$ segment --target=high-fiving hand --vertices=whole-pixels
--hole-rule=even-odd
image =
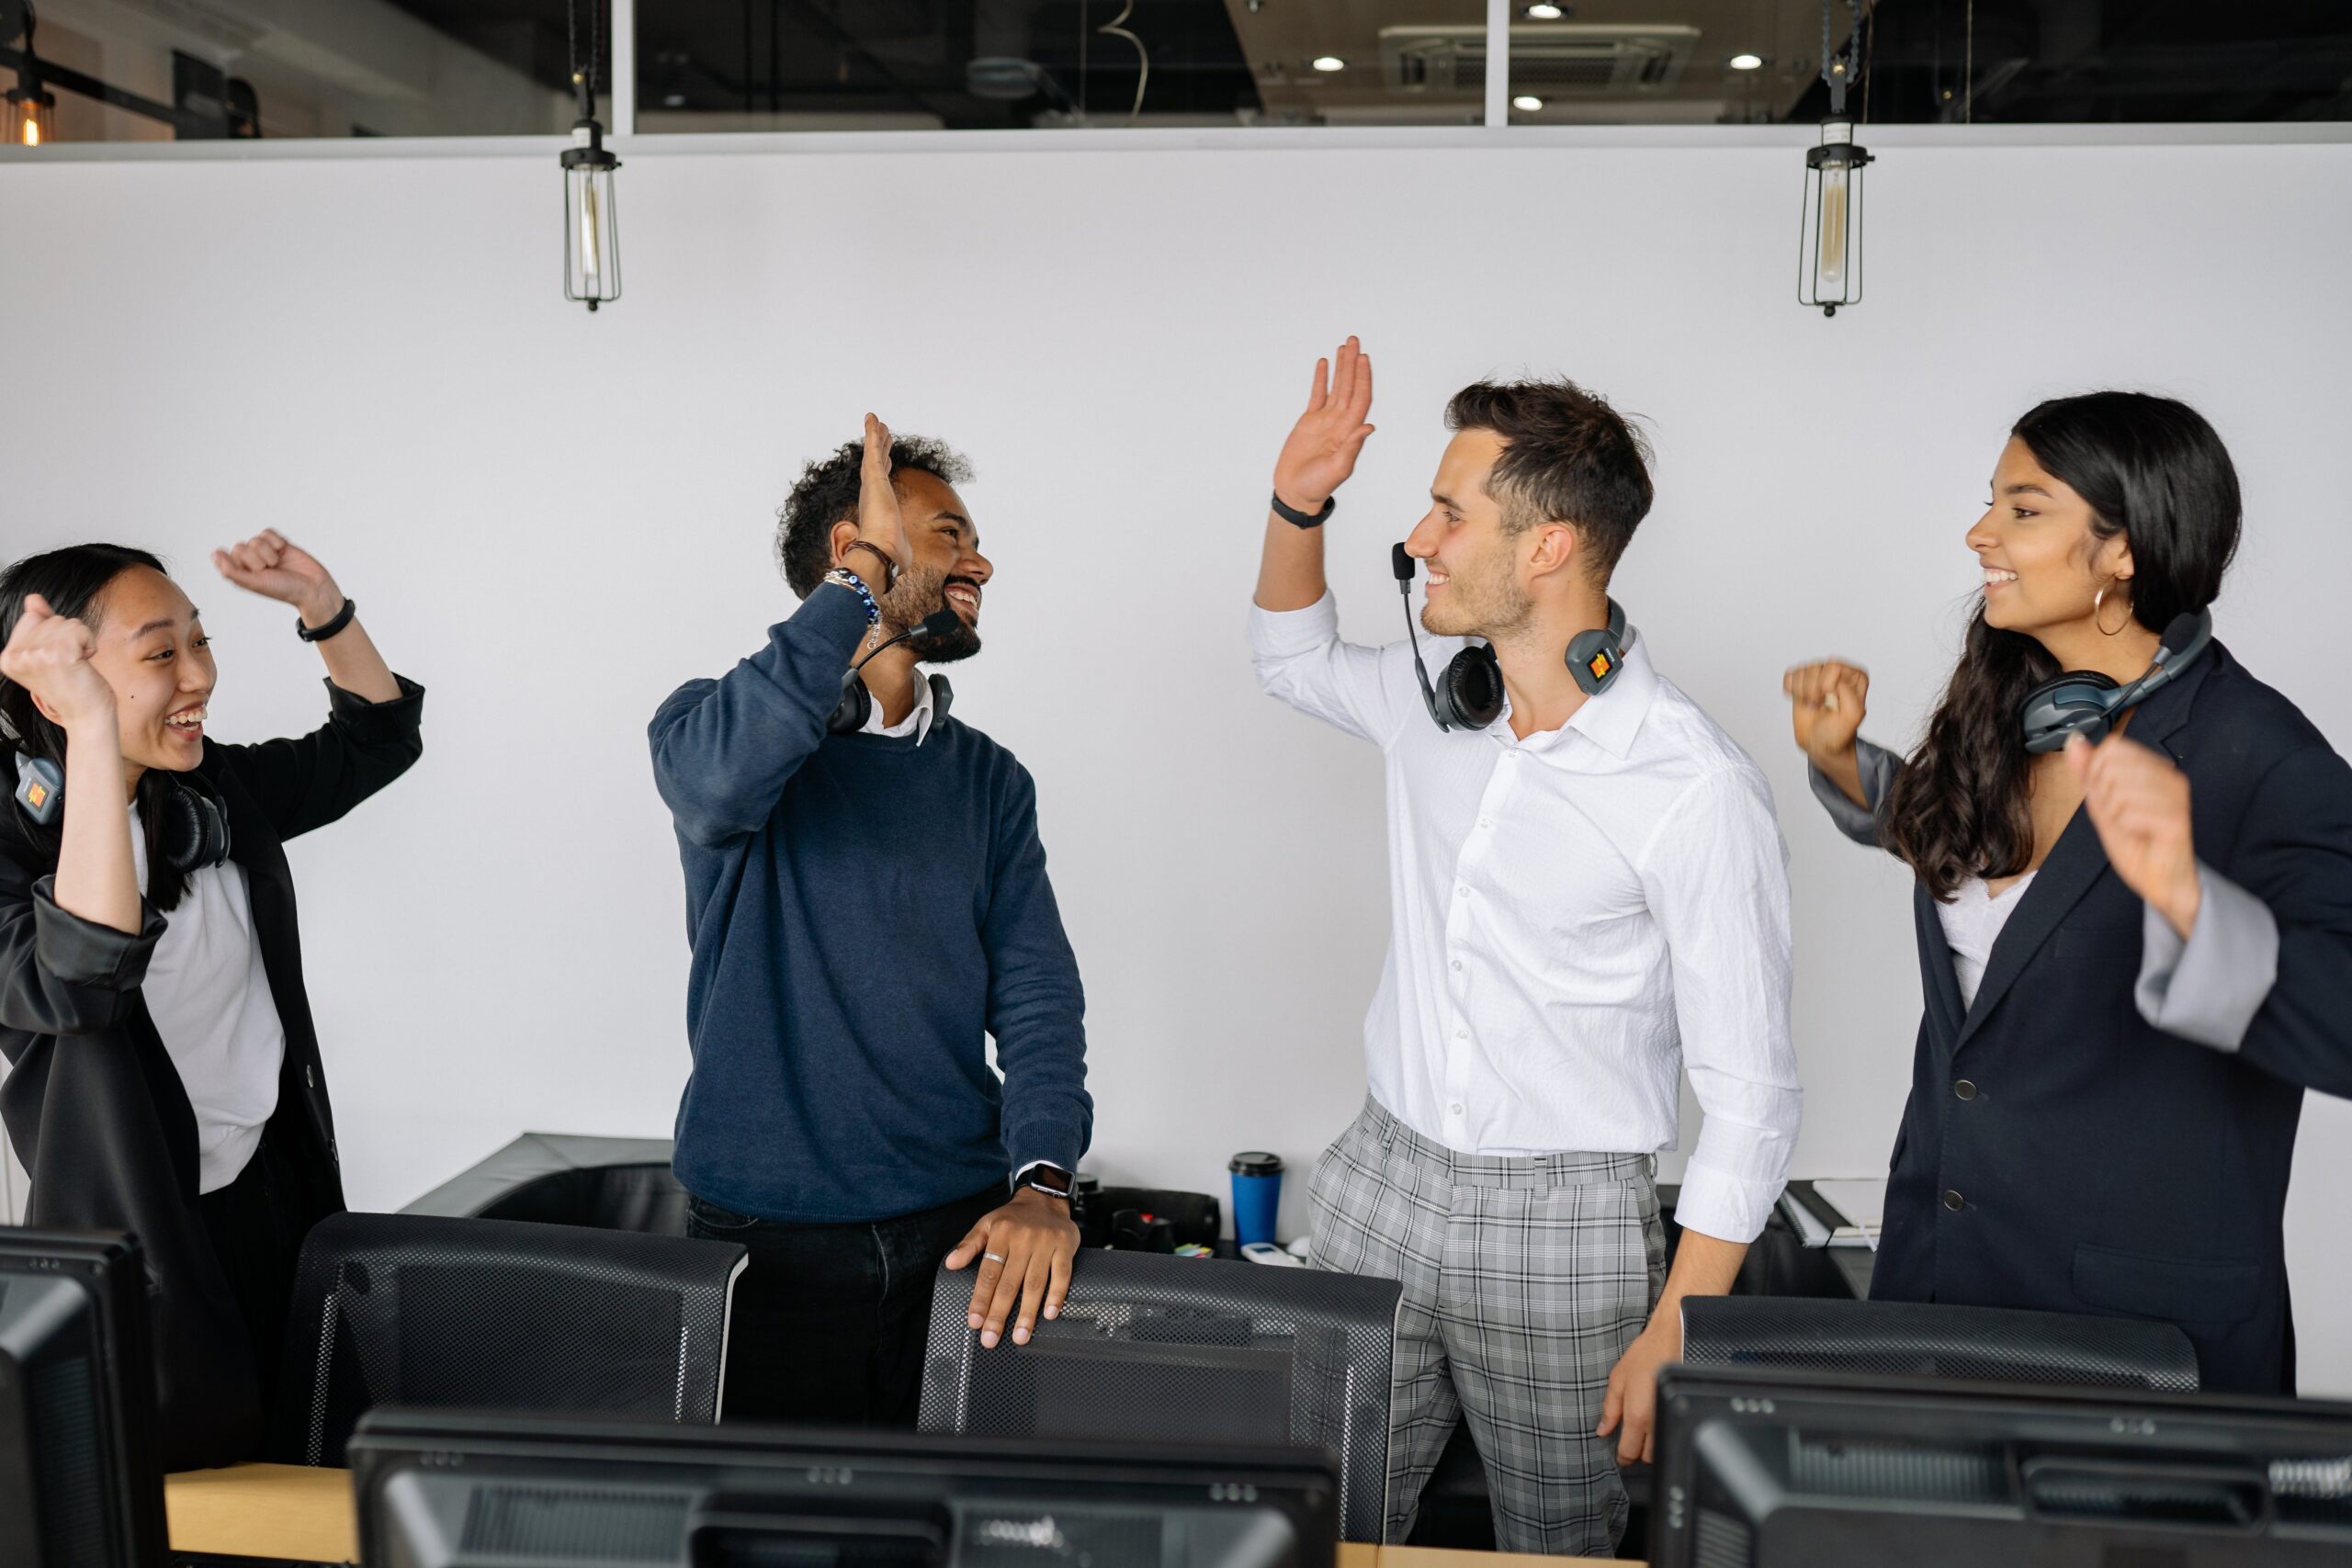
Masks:
[[[864,447],[861,466],[856,541],[837,551],[835,564],[855,571],[877,596],[888,586],[878,579],[904,571],[912,562],[912,547],[892,479],[890,430],[871,412],[865,416]],[[888,558],[890,570],[884,573],[873,556],[876,550]]]
[[[117,712],[114,690],[90,661],[96,648],[96,636],[84,621],[56,614],[42,595],[27,594],[19,618],[0,655],[0,673],[30,692],[47,716],[69,733],[86,724],[113,722]]]
[[[1339,348],[1335,360],[1317,360],[1307,406],[1283,445],[1274,470],[1273,491],[1284,504],[1306,513],[1317,513],[1351,474],[1363,444],[1375,428],[1366,421],[1373,397],[1373,366],[1352,335]]]
[[[212,553],[212,562],[224,579],[242,589],[296,607],[306,623],[314,626],[325,624],[341,612],[345,598],[332,575],[317,559],[274,530],[266,530],[249,539]]]
[[[2188,779],[2167,757],[2143,744],[2115,734],[2095,746],[2079,735],[2069,738],[2063,756],[2084,793],[2085,807],[2117,876],[2169,922],[2185,942],[2191,934],[2201,902],[2201,884],[2193,844]]]

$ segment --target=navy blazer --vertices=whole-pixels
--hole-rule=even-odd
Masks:
[[[2088,815],[2078,807],[1996,939],[1973,1008],[1965,1009],[1932,897],[1916,889],[1915,918],[1925,1002],[1910,1095],[1894,1152],[1871,1297],[2134,1316],[2177,1323],[2195,1344],[2207,1389],[2292,1393],[2295,1350],[2281,1224],[2304,1089],[2352,1097],[2352,771],[2301,713],[2215,644],[2188,672],[2139,706],[2128,736],[2167,753],[2190,779],[2194,844],[2200,864],[2261,900],[2278,928],[2277,978],[2233,1050],[2196,1043],[2151,1025],[2134,999],[2143,961],[2144,903],[2113,874]]]

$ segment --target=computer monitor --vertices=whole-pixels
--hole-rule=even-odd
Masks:
[[[153,1431],[155,1395],[145,1272],[136,1243],[125,1235],[0,1226],[0,1563],[11,1568],[153,1568],[166,1549],[163,1491]]]
[[[686,1427],[629,1420],[377,1409],[362,1419],[347,1450],[357,1496],[361,1560],[373,1568],[488,1568],[591,1561],[602,1568],[982,1568],[1013,1564],[1094,1563],[1099,1568],[1329,1568],[1336,1557],[1338,1483],[1328,1458],[1295,1449],[1229,1450],[760,1426]]]
[[[2029,1562],[2036,1568],[2310,1568],[2352,1561],[2352,1404],[1750,1369],[1674,1366],[1661,1373],[1650,1542],[1652,1568],[1818,1568],[1822,1563],[1899,1563],[1904,1568],[1969,1568]]]

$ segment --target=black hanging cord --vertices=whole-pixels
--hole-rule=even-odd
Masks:
[[[574,85],[580,98],[580,118],[593,118],[594,112],[594,94],[601,51],[601,0],[589,0],[591,26],[591,51],[584,64],[578,47],[578,12],[581,0],[566,0],[567,45]]]

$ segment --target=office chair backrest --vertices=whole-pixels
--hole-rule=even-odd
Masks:
[[[982,1349],[966,1316],[975,1277],[970,1269],[937,1276],[919,1417],[922,1430],[984,1437],[1038,1437],[1074,1442],[1110,1438],[1209,1445],[1285,1444],[1322,1449],[1340,1467],[1342,1540],[1377,1541],[1385,1520],[1391,1359],[1400,1287],[1396,1281],[1307,1269],[1136,1253],[1081,1250],[1061,1316],[1039,1324],[1031,1344]]]
[[[401,1213],[526,1221],[669,1235],[686,1235],[687,1194],[671,1172],[672,1140],[526,1133],[403,1208]]]
[[[504,1221],[348,1213],[323,1220],[305,1239],[298,1269],[271,1441],[272,1457],[286,1462],[337,1466],[357,1416],[376,1404],[438,1408],[625,1413],[695,1425],[718,1419],[730,1295],[747,1255],[739,1245]]]
[[[1683,1306],[1684,1362],[1700,1367],[1748,1366],[2035,1383],[2127,1387],[2189,1393],[2199,1385],[2194,1348],[2185,1334],[2173,1325],[2120,1318],[1948,1304],[1769,1297],[1689,1297]]]

